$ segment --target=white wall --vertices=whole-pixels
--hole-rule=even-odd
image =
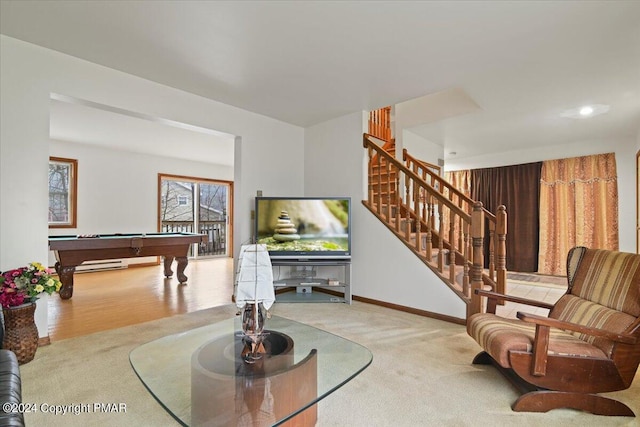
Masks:
[[[541,146],[525,150],[515,151],[463,159],[448,159],[445,163],[445,170],[455,170],[494,167],[589,155],[611,152],[615,152],[618,177],[619,211],[619,229],[620,251],[636,252],[635,231],[636,224],[635,209],[636,192],[635,183],[635,147],[636,143],[632,138],[621,140],[589,141],[553,146]]]
[[[403,130],[402,144],[402,148],[406,149],[410,155],[420,160],[430,163],[434,165],[438,165],[438,159],[444,159],[444,148],[408,130]]]
[[[366,130],[368,115],[363,112],[348,115],[305,129],[305,196],[327,196],[344,195],[352,197],[352,294],[363,297],[442,314],[463,319],[466,315],[466,305],[451,291],[376,218],[362,204],[366,193],[366,153],[362,144],[362,135]]]
[[[356,112],[305,129],[305,151],[304,155],[305,163],[305,182],[304,191],[306,196],[334,196],[347,195],[353,198],[352,202],[359,202],[363,199],[362,170],[362,161],[366,154],[362,144],[364,131],[362,123],[367,123],[368,117],[365,112]]]
[[[49,154],[49,106],[51,93],[66,95],[157,117],[217,130],[236,135],[234,183],[234,249],[237,254],[240,242],[249,239],[251,227],[250,212],[255,191],[261,189],[268,193],[303,194],[304,129],[172,88],[5,36],[0,36],[1,59],[0,64],[0,202],[0,271],[35,261],[46,263],[48,254],[47,191],[47,169]],[[47,336],[47,316],[45,304],[39,304],[35,319],[41,336]],[[279,153],[287,153],[288,162],[285,168],[281,166]]]

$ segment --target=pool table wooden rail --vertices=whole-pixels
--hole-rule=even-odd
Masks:
[[[49,237],[49,248],[54,251],[57,260],[55,267],[63,286],[60,291],[61,299],[70,299],[73,293],[73,276],[76,267],[86,261],[155,256],[164,256],[164,273],[167,278],[172,277],[173,273],[171,268],[173,260],[177,260],[177,277],[180,283],[186,283],[188,277],[183,273],[188,263],[187,257],[190,246],[194,243],[207,243],[207,235],[188,233],[154,233],[152,234],[106,235],[93,237],[53,236]]]

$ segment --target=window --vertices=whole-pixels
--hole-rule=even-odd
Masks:
[[[77,160],[53,157],[50,156],[48,181],[49,185],[49,212],[48,219],[50,228],[75,228],[77,218],[76,214],[77,192]]]
[[[197,250],[189,256],[208,256],[225,255],[232,252],[231,244],[232,220],[232,205],[233,195],[231,182],[192,177],[158,174],[158,193],[159,219],[158,230],[164,232],[195,232],[208,235],[208,243],[198,245]]]

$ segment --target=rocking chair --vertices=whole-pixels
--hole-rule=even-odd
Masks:
[[[599,415],[636,416],[628,406],[618,401],[596,394],[628,389],[631,385],[640,361],[640,255],[613,251],[575,247],[569,251],[567,261],[568,291],[553,305],[477,289],[476,294],[487,297],[487,313],[480,313],[470,316],[467,323],[467,332],[484,350],[475,357],[473,364],[494,364],[523,394],[512,406],[513,411],[544,412],[557,408],[571,408]],[[496,304],[501,300],[550,309],[548,317],[518,312],[517,319],[507,319],[495,315]]]

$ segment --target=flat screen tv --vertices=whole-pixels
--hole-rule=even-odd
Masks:
[[[257,243],[266,245],[272,259],[351,259],[351,201],[349,197],[255,197],[255,237]]]

